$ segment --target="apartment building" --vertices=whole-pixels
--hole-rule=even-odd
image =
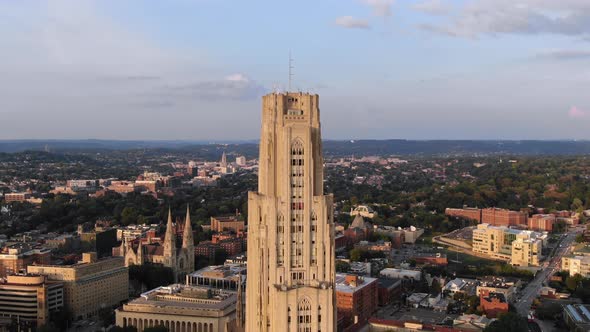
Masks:
[[[536,214],[528,219],[528,229],[536,231],[546,231],[551,232],[556,221],[556,216],[551,214]]]
[[[19,321],[30,322],[37,326],[42,326],[48,322],[50,313],[58,310],[62,308],[64,304],[63,283],[59,282],[49,281],[45,276],[35,275],[10,275],[0,281],[0,317],[11,318],[15,318]]]
[[[376,278],[363,277],[356,275],[352,275],[336,274],[336,303],[339,316],[342,316],[343,324],[343,328],[347,327],[356,323],[368,320],[377,308],[378,302],[378,283]],[[339,321],[342,319],[339,317]]]
[[[586,278],[590,277],[590,256],[569,255],[571,256],[566,256],[562,257],[561,266],[562,271],[568,271],[570,276],[574,276],[575,274],[579,274]]]
[[[5,277],[12,274],[16,274],[26,272],[28,266],[34,264],[49,264],[51,257],[51,250],[40,246],[36,246],[26,243],[18,243],[5,247],[0,250],[0,277]]]
[[[84,253],[82,260],[76,264],[60,266],[56,265],[33,265],[28,267],[28,273],[47,276],[49,280],[60,281],[64,284],[64,305],[71,310],[74,318],[79,319],[95,316],[101,308],[114,306],[128,299],[129,284],[128,277],[128,269],[125,265],[122,257],[111,257],[98,260],[95,253]]]
[[[494,208],[487,208],[482,210],[482,217],[481,222],[496,226],[517,226],[521,225],[526,226],[528,217],[527,213],[518,211],[512,211],[504,209]]]
[[[479,225],[473,230],[472,247],[473,252],[483,254],[495,259],[509,261],[511,264],[519,266],[538,266],[541,254],[543,239],[546,235],[539,233],[526,230],[520,230],[508,228],[504,226],[493,226],[485,223]]]

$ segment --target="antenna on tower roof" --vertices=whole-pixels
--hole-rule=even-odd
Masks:
[[[291,90],[292,77],[293,75],[292,70],[294,67],[292,64],[293,60],[291,55],[291,51],[289,51],[289,74],[288,87],[289,93]]]

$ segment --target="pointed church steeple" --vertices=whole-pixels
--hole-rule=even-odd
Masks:
[[[189,205],[187,203],[187,208],[183,236],[183,240],[182,247],[185,248],[194,247],[193,232],[190,217]]]
[[[223,151],[223,152],[220,164],[221,167],[226,167],[227,165],[227,157],[225,151]]]
[[[137,249],[137,265],[143,265],[144,260],[143,257],[143,245],[142,240],[140,237]]]
[[[172,217],[170,208],[169,207],[169,211],[164,242],[164,256],[171,257],[175,256],[176,252],[176,237],[172,221]]]
[[[184,228],[183,237],[182,249],[184,254],[186,258],[185,265],[184,269],[186,274],[194,272],[195,253],[193,235],[193,231],[190,218],[190,211],[188,203],[187,205],[187,209]]]

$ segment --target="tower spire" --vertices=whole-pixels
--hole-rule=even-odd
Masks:
[[[167,223],[165,236],[164,241],[164,255],[168,257],[172,257],[175,253],[176,247],[176,238],[173,225],[171,211],[171,210],[169,206],[169,210]]]
[[[224,149],[220,163],[221,168],[222,167],[226,167],[227,165],[227,158],[225,150]]]
[[[288,91],[286,92],[290,92],[291,91],[292,77],[293,76],[292,69],[294,69],[294,66],[292,65],[293,61],[291,54],[291,51],[289,51],[289,69],[288,86]]]
[[[182,247],[185,248],[193,247],[194,246],[193,235],[192,227],[190,217],[190,213],[189,206],[187,203],[187,209],[186,213],[184,229],[183,236],[183,242]]]

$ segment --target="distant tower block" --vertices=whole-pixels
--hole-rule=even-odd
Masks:
[[[259,175],[258,192],[250,192],[248,199],[248,257],[246,299],[246,332],[266,331],[331,332],[336,330],[335,279],[333,205],[333,196],[323,194],[323,163],[318,95],[299,93],[273,93],[263,97],[262,124],[259,157]]]

